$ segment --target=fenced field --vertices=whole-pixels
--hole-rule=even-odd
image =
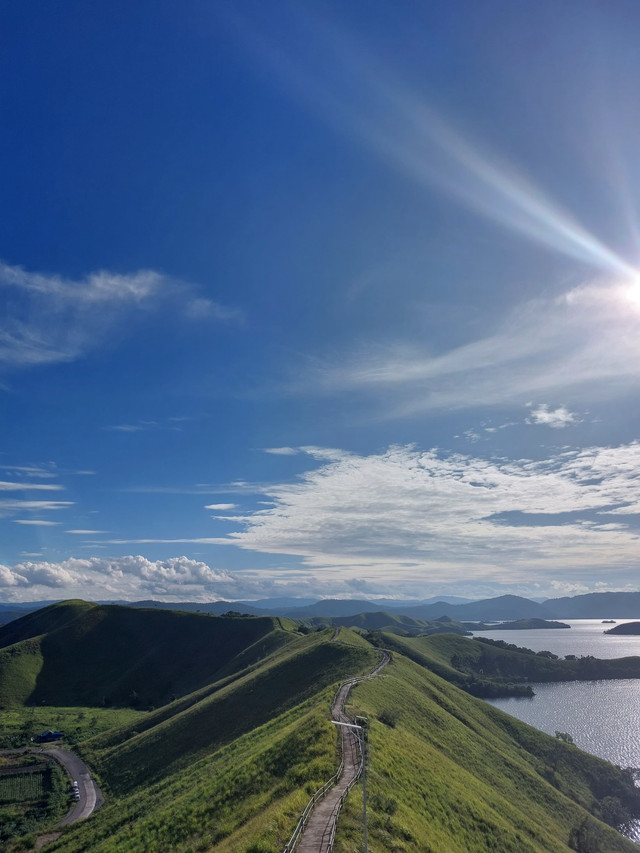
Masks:
[[[45,771],[40,770],[35,772],[6,775],[0,775],[0,804],[15,803],[37,800],[41,799],[45,792]]]

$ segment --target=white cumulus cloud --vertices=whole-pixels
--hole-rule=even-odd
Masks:
[[[45,598],[51,589],[56,589],[56,598],[71,597],[90,599],[120,598],[132,600],[153,595],[159,598],[208,600],[230,597],[240,597],[245,588],[241,582],[224,570],[213,568],[206,563],[183,556],[160,560],[150,560],[138,554],[118,557],[74,557],[58,562],[44,561],[22,561],[13,566],[0,565],[0,588],[29,587],[29,598]],[[24,599],[26,594],[22,591],[19,598]]]
[[[530,415],[527,419],[527,423],[547,426],[557,429],[562,429],[572,424],[579,423],[580,419],[565,406],[560,406],[552,411],[547,404],[541,404],[535,408],[532,407]]]

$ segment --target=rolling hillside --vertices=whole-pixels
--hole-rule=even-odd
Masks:
[[[94,654],[100,637],[107,644],[102,690],[116,695],[133,673],[143,694],[162,693],[158,685],[196,684],[196,688],[126,724],[81,742],[77,748],[98,776],[108,802],[88,820],[71,826],[44,848],[45,853],[280,853],[309,797],[338,767],[337,732],[329,721],[329,703],[340,680],[367,672],[378,659],[378,651],[358,633],[345,628],[302,634],[275,620],[227,618],[135,609],[91,607],[47,634],[26,637],[3,650],[25,682],[42,676],[24,664],[73,653],[78,637],[90,639]],[[369,720],[370,761],[368,773],[370,853],[603,853],[633,853],[636,847],[606,823],[620,823],[630,809],[640,815],[639,797],[628,774],[524,725],[462,691],[436,673],[459,679],[462,651],[483,652],[482,644],[452,634],[412,639],[388,635],[382,639],[394,644],[393,660],[380,677],[355,687],[349,707]],[[361,787],[354,788],[339,824],[335,853],[361,851]],[[86,672],[90,689],[63,672],[61,694],[99,692],[99,673]],[[133,672],[116,674],[117,651],[126,644],[114,641],[113,631],[127,632]],[[11,841],[8,852],[33,849],[35,836]],[[166,673],[157,674],[166,659]]]
[[[425,635],[435,633],[456,633],[464,635],[471,633],[465,626],[444,615],[441,619],[430,620],[413,618],[399,613],[392,613],[384,611],[371,611],[348,616],[336,617],[314,617],[300,621],[314,627],[323,627],[329,625],[356,628],[366,631],[380,631],[409,636]]]
[[[290,641],[293,633],[283,629],[284,620],[273,617],[246,618],[205,616],[177,611],[141,610],[113,605],[90,605],[83,602],[63,602],[28,615],[0,629],[0,706],[9,707],[25,704],[72,705],[127,705],[144,709],[162,704],[199,688],[264,656],[270,651]]]
[[[598,659],[591,657],[560,659],[548,652],[536,653],[509,643],[478,638],[470,639],[449,634],[442,634],[412,638],[387,634],[379,641],[476,696],[488,697],[517,692],[517,687],[532,682],[585,681],[607,679],[640,678],[640,656],[615,659]]]
[[[551,737],[542,734],[462,692],[419,665],[397,654],[382,678],[359,684],[352,693],[351,712],[367,716],[370,721],[369,819],[370,851],[397,851],[408,853],[525,853],[578,850],[601,853],[632,852],[636,846],[586,812],[609,817],[611,808],[638,796],[627,779],[626,785],[617,769]],[[361,798],[353,797],[339,825],[336,853],[353,853],[361,836]]]

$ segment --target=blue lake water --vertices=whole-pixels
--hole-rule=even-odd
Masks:
[[[507,698],[490,700],[491,704],[533,726],[552,735],[557,731],[568,732],[580,748],[621,766],[640,767],[640,679],[531,684],[536,695],[532,698]],[[615,636],[604,634],[604,630],[612,626],[597,620],[567,620],[570,629],[546,629],[527,631],[501,631],[477,632],[475,636],[501,640],[538,651],[548,650],[560,656],[575,654],[579,656],[592,655],[598,658],[616,658],[640,654],[640,636]]]
[[[640,679],[628,679],[624,680],[585,682],[566,682],[547,684],[532,684],[535,694],[534,698],[508,698],[489,700],[490,704],[551,735],[557,731],[568,732],[580,748],[620,766],[640,768],[640,728],[639,723],[640,693]]]
[[[500,640],[537,651],[548,650],[563,657],[568,654],[580,656],[592,655],[598,658],[616,658],[628,656],[640,656],[640,636],[617,636],[604,634],[605,630],[614,626],[610,624],[603,624],[601,620],[561,620],[572,627],[565,629],[511,630],[500,630],[475,632],[474,636]],[[640,621],[640,614],[637,620],[625,619],[617,620],[617,624],[634,621]]]
[[[556,731],[569,732],[578,748],[623,767],[640,768],[640,679],[531,684],[536,695],[531,698],[509,698],[488,700],[490,704],[552,736]],[[612,626],[597,620],[562,620],[571,625],[571,629],[547,629],[528,631],[505,631],[477,632],[475,636],[501,640],[538,651],[548,650],[560,656],[571,654],[609,659],[640,654],[640,636],[610,636],[602,632]],[[640,821],[629,835],[640,844]],[[621,622],[636,620],[617,620]]]

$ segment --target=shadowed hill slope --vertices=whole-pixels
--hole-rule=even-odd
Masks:
[[[218,678],[263,657],[271,650],[289,642],[295,635],[282,628],[278,618],[213,617],[176,611],[140,610],[114,605],[86,605],[74,602],[72,606],[54,605],[13,624],[10,636],[22,639],[0,651],[0,702],[6,707],[24,704],[79,705],[127,705],[144,708],[160,705],[212,682]],[[47,625],[54,623],[54,629],[45,633]],[[38,637],[32,632],[44,627]]]
[[[91,603],[80,600],[70,600],[51,605],[20,617],[0,628],[0,648],[54,631],[67,625],[97,606]]]
[[[218,685],[214,684],[196,694],[194,704],[188,704],[191,697],[150,714],[144,723],[144,732],[138,722],[88,742],[83,749],[84,755],[98,767],[102,777],[114,792],[120,793],[156,780],[254,729],[337,681],[346,674],[362,672],[376,663],[379,657],[369,644],[359,638],[350,643],[328,641],[333,631],[298,637],[295,641],[276,651],[262,663]]]

